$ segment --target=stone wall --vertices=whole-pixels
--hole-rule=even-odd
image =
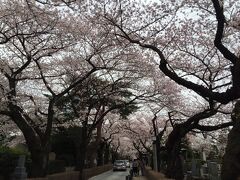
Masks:
[[[78,180],[79,178],[79,172],[77,171],[70,171],[66,172],[60,173],[49,175],[47,177],[43,178],[30,178],[26,180]],[[112,165],[106,165],[102,166],[98,166],[93,168],[85,169],[83,170],[83,174],[84,180],[86,180],[90,178],[91,177],[95,176],[111,169],[112,169]]]

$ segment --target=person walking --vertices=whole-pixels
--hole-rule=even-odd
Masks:
[[[139,165],[142,177],[143,175],[144,177],[146,173],[145,172],[145,161],[143,160],[139,160]]]
[[[134,159],[133,164],[132,162],[133,176],[138,176],[139,174],[139,163],[137,159]]]

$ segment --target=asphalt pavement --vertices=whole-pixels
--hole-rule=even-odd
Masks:
[[[101,174],[97,176],[95,176],[89,179],[90,180],[126,180],[126,176],[129,175],[129,169],[126,171],[115,171],[111,170]]]

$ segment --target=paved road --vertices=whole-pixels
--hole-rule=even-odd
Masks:
[[[111,169],[110,171],[108,171],[97,176],[95,176],[89,179],[90,180],[126,180],[126,176],[129,175],[129,170],[125,171],[114,171],[114,173]]]

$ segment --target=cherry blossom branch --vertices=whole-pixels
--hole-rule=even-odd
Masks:
[[[196,129],[203,131],[214,131],[225,128],[230,126],[234,126],[233,125],[234,122],[232,121],[230,122],[224,123],[213,126],[209,126],[201,125],[197,124],[195,128]]]
[[[239,61],[239,58],[223,45],[222,41],[223,37],[224,29],[225,26],[224,25],[226,22],[224,15],[223,6],[223,4],[220,4],[220,0],[212,0],[213,5],[216,12],[216,18],[218,22],[217,28],[217,32],[216,33],[214,43],[215,45],[223,55],[225,58],[229,60],[234,64],[238,61]]]

